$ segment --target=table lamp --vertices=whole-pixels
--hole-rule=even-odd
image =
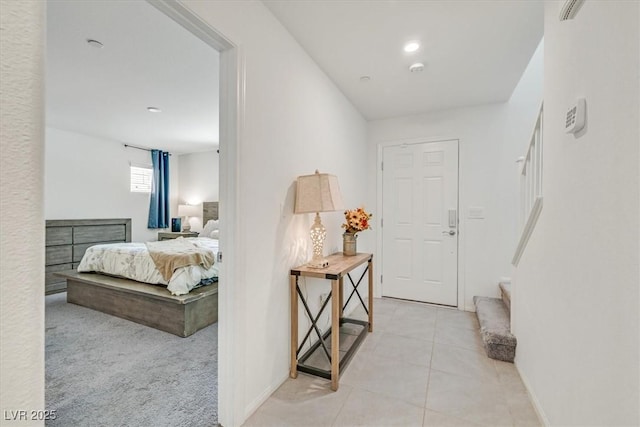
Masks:
[[[323,254],[323,247],[326,234],[326,228],[322,225],[319,213],[324,212],[343,210],[344,208],[338,181],[336,176],[328,174],[321,174],[316,169],[315,174],[311,175],[300,176],[297,178],[296,191],[296,198],[294,211],[296,214],[305,213],[316,213],[314,222],[310,230],[310,236],[313,247],[313,256],[311,261],[307,265],[312,268],[326,268],[329,264]]]
[[[185,232],[190,232],[191,227],[189,221],[189,217],[193,217],[200,216],[200,211],[198,206],[194,205],[178,205],[178,216],[185,217],[183,224],[182,231]]]

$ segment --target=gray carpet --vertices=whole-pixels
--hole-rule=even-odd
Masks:
[[[90,426],[187,426],[192,427],[217,426],[217,322],[187,338],[182,338],[138,324],[66,302],[66,292],[46,296],[46,376],[45,397],[47,410],[57,410],[57,420],[48,421],[46,425],[79,427]]]
[[[476,307],[476,313],[480,326],[480,332],[484,347],[488,357],[499,360],[513,363],[515,358],[517,339],[510,331],[510,313],[506,306],[500,298],[492,298],[488,297],[474,296],[473,300]]]

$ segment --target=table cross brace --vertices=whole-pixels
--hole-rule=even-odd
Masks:
[[[357,295],[367,315],[369,314],[368,308],[367,307],[357,289],[368,270],[369,266],[367,265],[361,276],[357,282],[355,285],[349,273],[347,276],[352,285],[353,289],[349,297],[345,303],[343,307],[343,311],[346,308],[352,297],[354,293]]]
[[[296,355],[300,355],[299,354],[310,335],[313,329],[316,333],[318,335],[319,341],[328,359],[329,363],[331,363],[331,356],[325,344],[323,339],[322,334],[317,326],[317,322],[322,314],[332,296],[330,291],[328,298],[324,302],[316,317],[314,318],[308,306],[306,301],[303,296],[299,286],[298,287],[297,278],[296,279],[296,286],[297,292],[301,300],[309,318],[312,324],[305,336],[302,342],[296,351]]]

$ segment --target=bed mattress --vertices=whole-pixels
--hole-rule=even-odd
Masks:
[[[130,279],[141,282],[166,286],[172,295],[183,295],[202,283],[211,283],[218,275],[218,267],[215,262],[210,268],[206,268],[201,265],[193,265],[177,268],[173,273],[170,279],[166,280],[156,266],[145,243],[116,243],[90,246],[85,253],[77,269],[78,272],[96,272]],[[183,239],[201,249],[213,252],[215,260],[218,250],[218,239],[200,237]]]

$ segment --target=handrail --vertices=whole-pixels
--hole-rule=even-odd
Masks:
[[[542,189],[543,137],[543,106],[541,106],[525,156],[518,159],[520,166],[519,172],[520,188],[520,238],[512,260],[512,265],[517,266],[535,226],[543,205]]]

